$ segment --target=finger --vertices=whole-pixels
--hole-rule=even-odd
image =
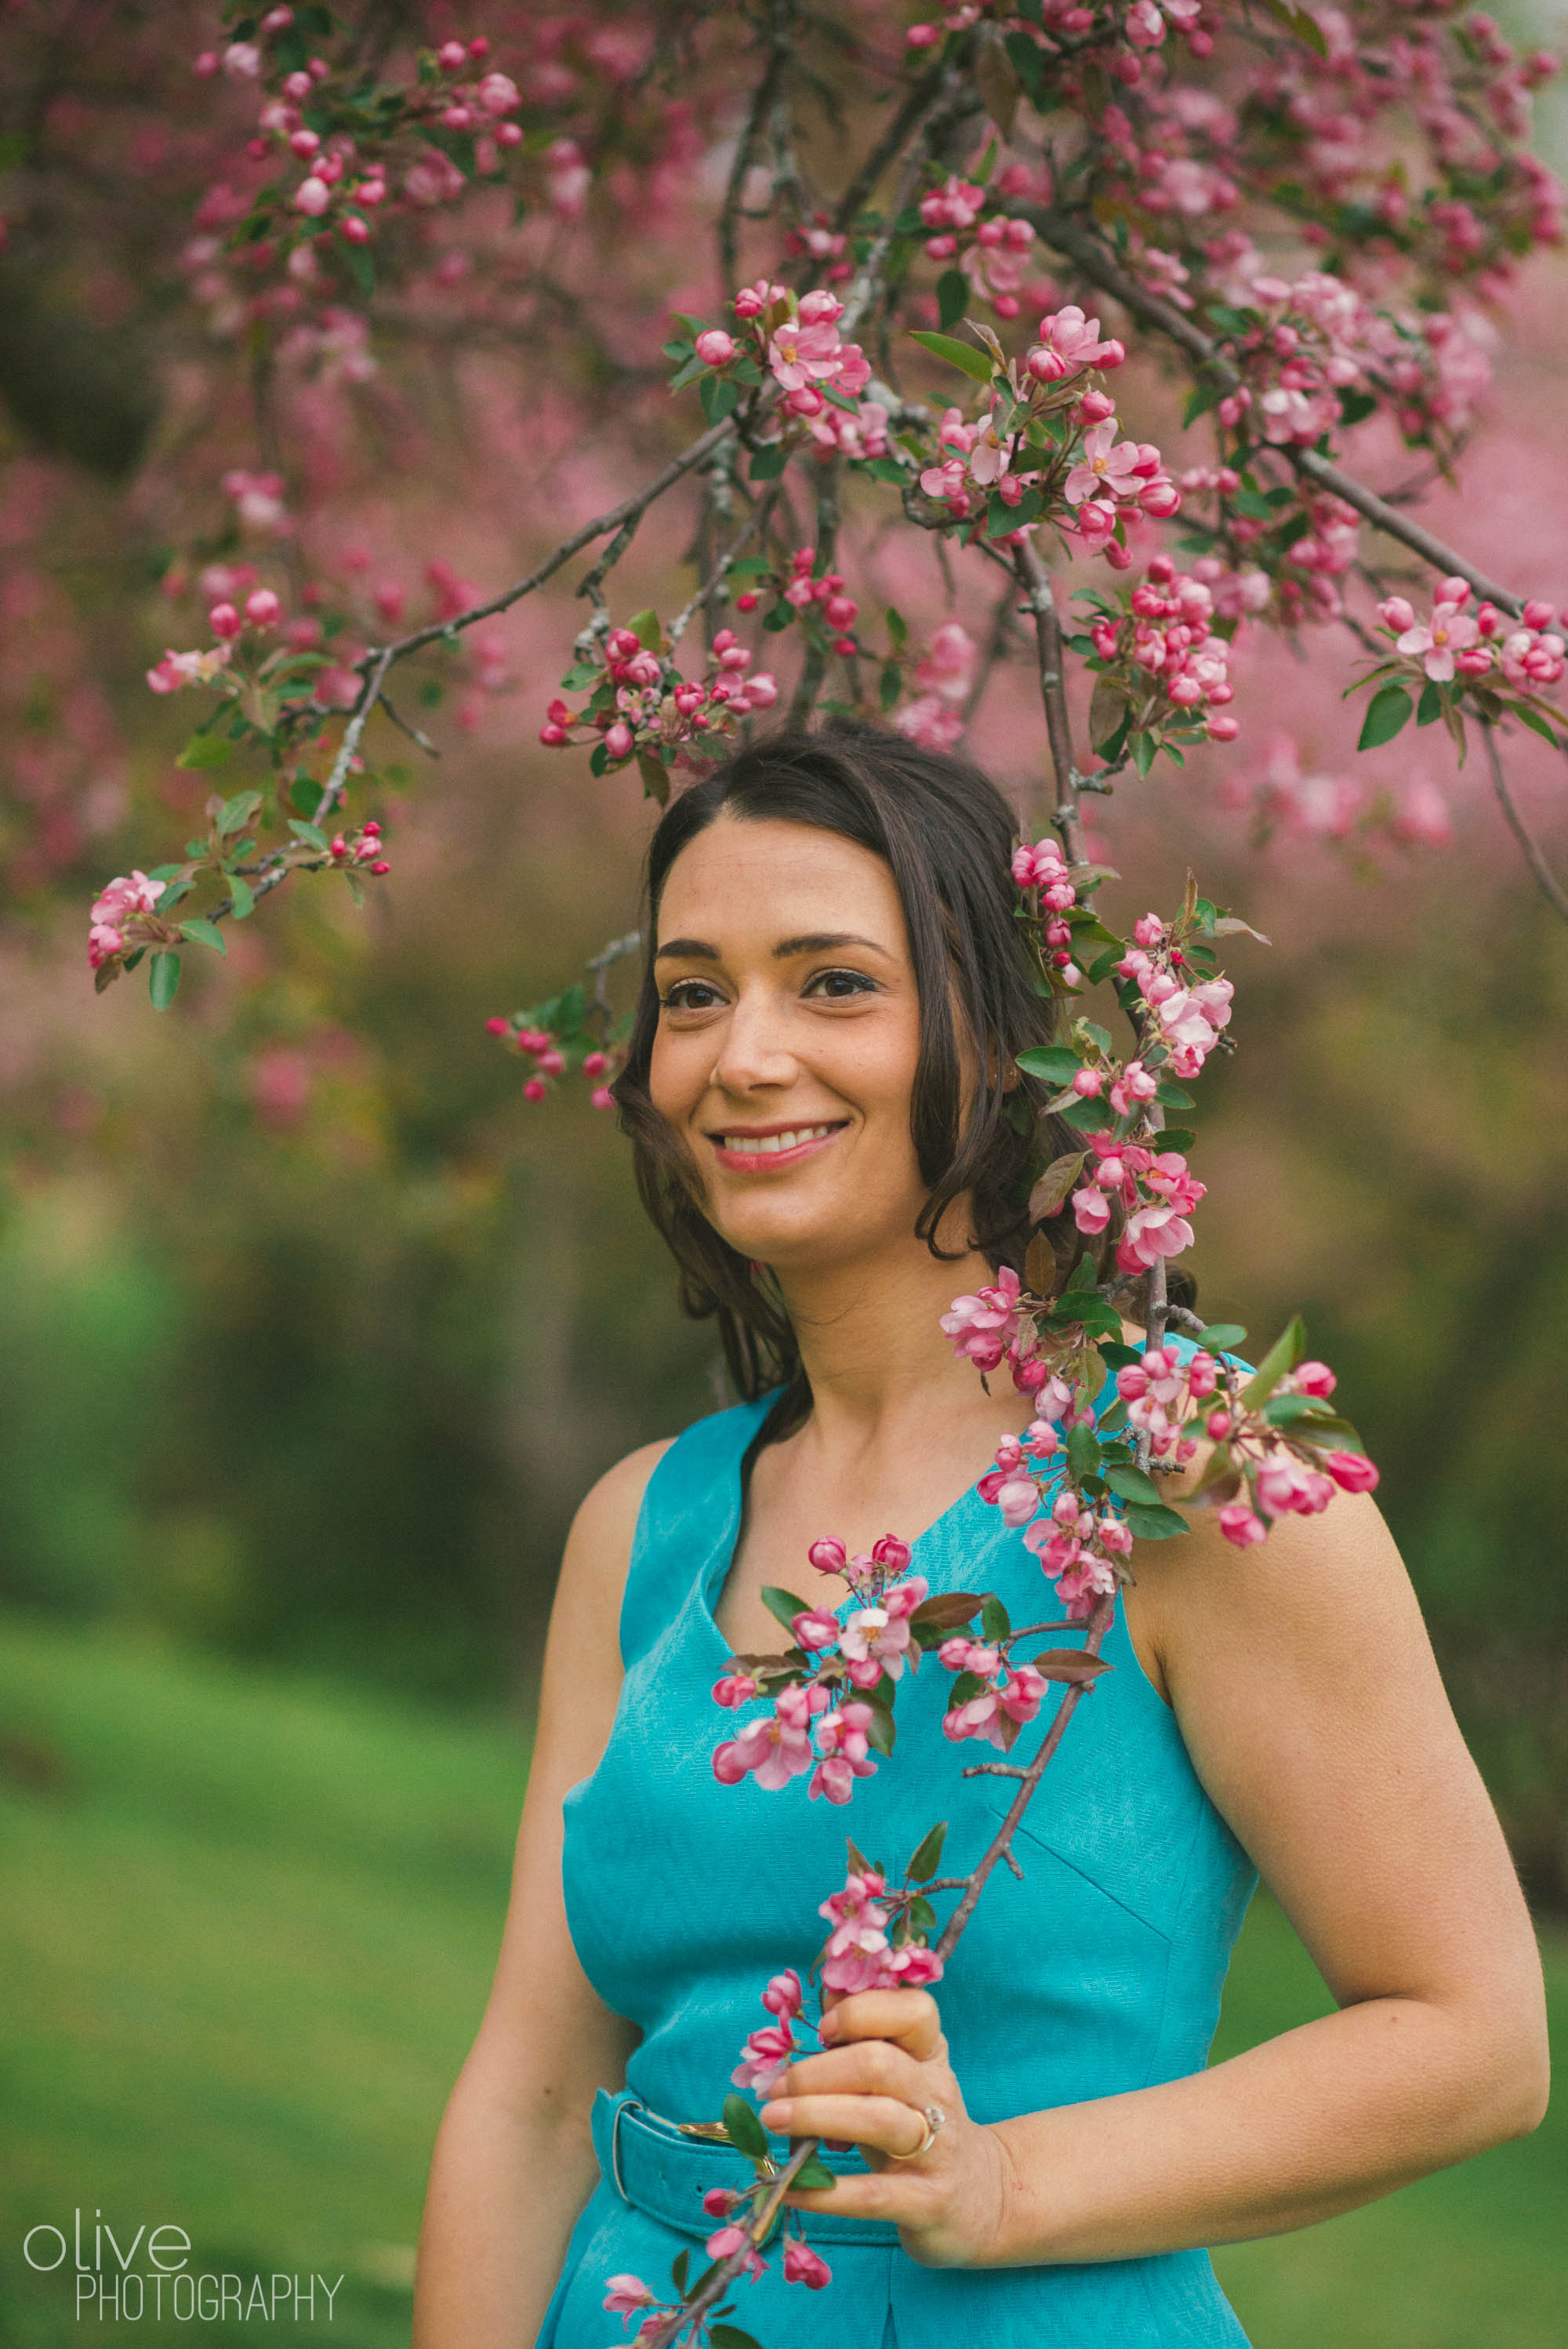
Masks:
[[[942,2044],[941,2014],[934,1999],[923,1989],[860,1992],[844,1997],[823,2016],[820,2036],[830,2046],[851,2040],[883,2039],[902,2046],[918,2061],[929,2061]]]
[[[779,2083],[778,2094],[789,2096],[826,2094],[893,2096],[919,2108],[931,2096],[931,2072],[899,2044],[882,2039],[872,2039],[795,2060]]]
[[[926,2139],[926,2121],[923,2113],[897,2098],[874,2095],[820,2095],[771,2099],[760,2111],[763,2127],[775,2134],[844,2140],[900,2160],[911,2158]]]

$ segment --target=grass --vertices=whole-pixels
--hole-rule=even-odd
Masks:
[[[141,2223],[185,2228],[194,2271],[256,2276],[342,2277],[328,2334],[343,2349],[389,2349],[408,2340],[408,2278],[434,2130],[489,1992],[527,1761],[521,1732],[489,1714],[466,1718],[351,1688],[251,1671],[120,1630],[85,1632],[15,1614],[0,1619],[0,2083],[11,2153],[0,2195],[0,2337],[9,2349],[59,2349],[81,2337],[68,2272],[34,2274],[20,2254],[28,2228],[107,2219],[123,2245]],[[1538,2134],[1326,2226],[1220,2252],[1220,2274],[1260,2349],[1550,2349],[1562,2339],[1560,2251],[1565,2128],[1554,2116]],[[1216,2054],[1229,2054],[1327,2007],[1321,1982],[1276,1909],[1257,1901],[1233,1966]],[[144,2342],[240,2343],[253,2332],[231,2317],[137,2324]],[[1547,1952],[1558,2012],[1568,2000],[1568,1943]]]

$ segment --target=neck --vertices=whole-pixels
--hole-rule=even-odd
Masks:
[[[956,1296],[990,1284],[995,1277],[987,1257],[975,1250],[947,1263],[934,1257],[923,1242],[906,1241],[878,1257],[818,1268],[793,1267],[779,1271],[779,1283],[812,1394],[812,1442],[840,1458],[875,1450],[934,1423],[950,1428],[955,1420],[1004,1423],[1028,1414],[1004,1371],[986,1395],[971,1363],[955,1355],[939,1323]]]

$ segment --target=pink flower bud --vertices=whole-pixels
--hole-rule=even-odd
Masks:
[[[1379,1482],[1379,1473],[1374,1464],[1364,1455],[1343,1451],[1336,1451],[1326,1455],[1325,1464],[1330,1475],[1342,1489],[1354,1493],[1372,1491]]]
[[[624,720],[617,720],[606,730],[603,746],[611,758],[619,760],[630,756],[634,747],[634,736],[631,729]]]
[[[735,356],[738,347],[733,338],[722,328],[711,328],[698,335],[695,346],[696,354],[708,367],[718,367],[727,364]]]
[[[565,726],[553,722],[548,722],[539,729],[539,740],[547,747],[562,747],[567,744],[569,738]]]
[[[905,36],[906,47],[915,49],[925,49],[936,46],[942,38],[941,30],[935,26],[925,22],[908,27]]]
[[[1232,1414],[1226,1410],[1221,1409],[1209,1413],[1205,1421],[1206,1433],[1216,1442],[1222,1441],[1230,1433],[1233,1423]]]
[[[254,591],[248,596],[245,607],[246,617],[253,625],[264,627],[273,625],[279,617],[281,607],[278,596],[270,589],[262,588]]]
[[[1116,412],[1116,403],[1109,394],[1098,388],[1093,388],[1085,392],[1079,403],[1080,422],[1090,424],[1100,422],[1113,417]]]
[[[536,1076],[527,1080],[522,1088],[523,1098],[531,1102],[541,1102],[547,1097],[547,1087],[543,1080]]]
[[[1392,595],[1377,605],[1377,614],[1387,628],[1397,633],[1401,633],[1414,626],[1417,621],[1413,606],[1406,598]]]
[[[450,38],[442,45],[437,53],[437,61],[445,71],[452,72],[461,70],[468,61],[468,53],[463,42]]]
[[[239,614],[232,603],[221,602],[211,607],[208,615],[209,625],[214,636],[222,640],[228,640],[238,636],[243,626]]]
[[[367,242],[371,235],[370,224],[354,213],[345,214],[339,222],[339,233],[346,241],[355,244],[362,244]]]
[[[1239,1547],[1253,1546],[1266,1540],[1268,1526],[1248,1504],[1238,1500],[1222,1507],[1218,1514],[1220,1528],[1225,1538]]]
[[[1072,1090],[1082,1098],[1098,1098],[1102,1092],[1104,1083],[1103,1072],[1094,1069],[1083,1068],[1077,1071],[1071,1081]]]
[[[1292,1375],[1291,1382],[1295,1392],[1305,1396],[1326,1399],[1334,1392],[1337,1382],[1336,1375],[1330,1367],[1322,1361],[1312,1360],[1299,1364]]]
[[[1555,609],[1553,605],[1540,599],[1532,599],[1525,604],[1522,616],[1523,626],[1535,630],[1550,628],[1555,616]]]
[[[1221,714],[1209,717],[1205,723],[1205,731],[1209,739],[1219,741],[1230,741],[1235,740],[1240,731],[1239,721],[1226,715]]]
[[[847,1555],[844,1544],[836,1538],[827,1537],[812,1543],[808,1553],[809,1562],[820,1571],[828,1574],[842,1575],[847,1563]]]
[[[1469,600],[1471,591],[1469,582],[1456,575],[1445,578],[1439,583],[1435,600],[1441,603],[1448,603],[1460,608]]]

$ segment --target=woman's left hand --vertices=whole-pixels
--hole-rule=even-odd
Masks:
[[[874,2174],[841,2178],[830,2191],[789,2194],[787,2204],[802,2210],[890,2220],[898,2226],[903,2249],[920,2263],[935,2267],[983,2264],[1000,2225],[1008,2178],[1007,2158],[995,2130],[971,2121],[951,2065],[936,2002],[925,1990],[865,1991],[841,1998],[822,2018],[823,2051],[793,2063],[776,2095],[760,2109],[763,2125],[774,2133],[855,2143],[864,2150]],[[941,2114],[941,2124],[925,2151],[928,2106]]]

